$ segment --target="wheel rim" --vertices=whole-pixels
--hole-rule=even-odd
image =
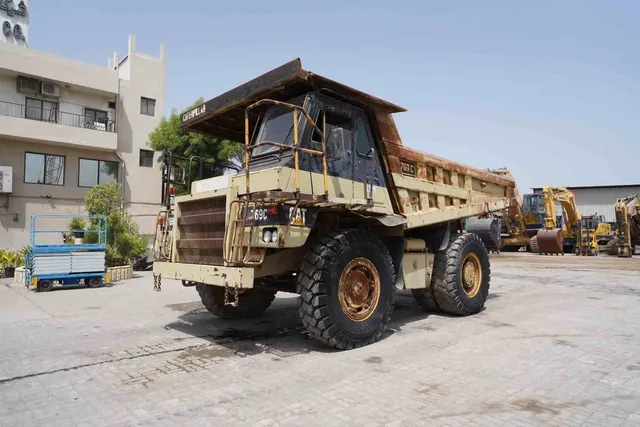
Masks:
[[[367,320],[374,312],[378,304],[380,296],[380,279],[377,269],[371,261],[365,258],[360,257],[351,261],[342,272],[339,282],[338,297],[341,308],[346,317],[355,322],[361,322]]]
[[[478,292],[481,286],[482,280],[482,271],[480,259],[475,253],[471,252],[465,256],[462,265],[462,283],[465,294],[470,297],[474,297]]]

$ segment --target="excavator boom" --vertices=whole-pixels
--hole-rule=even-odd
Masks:
[[[576,235],[576,229],[582,218],[580,211],[577,205],[574,193],[563,187],[555,187],[547,186],[543,188],[543,194],[545,206],[545,229],[539,230],[536,237],[539,253],[546,254],[564,254],[564,233],[569,237]],[[565,232],[558,226],[556,218],[556,203],[559,203],[563,209],[563,213]]]

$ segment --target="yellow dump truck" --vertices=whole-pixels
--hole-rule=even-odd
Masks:
[[[514,195],[515,180],[404,147],[391,115],[406,110],[396,105],[303,69],[299,58],[185,112],[180,120],[185,130],[245,143],[244,169],[240,173],[193,181],[189,194],[178,196],[158,215],[165,224],[174,219],[170,236],[167,227],[161,227],[156,244],[160,258],[154,264],[154,279],[159,289],[163,278],[178,279],[195,286],[206,309],[222,318],[235,319],[261,315],[271,304],[277,291],[299,293],[299,313],[308,333],[328,345],[345,350],[377,342],[392,316],[395,289],[410,289],[418,303],[427,309],[458,315],[477,314],[485,305],[490,283],[490,266],[487,250],[477,235],[463,231],[463,219],[509,208]]]

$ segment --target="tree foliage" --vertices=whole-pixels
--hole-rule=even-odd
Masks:
[[[177,109],[173,109],[169,118],[163,117],[158,125],[149,135],[149,144],[152,149],[159,152],[170,151],[175,155],[187,158],[194,156],[199,156],[212,167],[212,175],[221,175],[228,169],[236,169],[243,163],[242,146],[236,142],[185,131],[180,126],[180,115]],[[199,98],[187,110],[203,103],[203,98]]]
[[[102,215],[107,217],[107,248],[106,252],[107,266],[112,266],[128,264],[135,258],[142,256],[147,252],[148,241],[146,237],[139,235],[139,230],[137,225],[130,216],[122,210],[122,188],[120,184],[114,183],[96,185],[90,190],[85,197],[87,213],[91,215]],[[84,237],[83,243],[97,243],[99,238],[98,233],[94,232],[87,232]],[[92,220],[89,228],[95,231],[98,227],[97,220]]]
[[[109,183],[107,184],[102,184],[94,187],[89,190],[85,197],[86,207],[87,213],[90,215],[103,215],[108,217],[110,215],[114,212],[119,212],[122,208],[122,188],[120,184],[114,183]]]

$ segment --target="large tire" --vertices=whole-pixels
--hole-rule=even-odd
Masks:
[[[427,311],[437,313],[441,311],[435,299],[433,292],[433,288],[431,286],[428,288],[412,289],[412,294],[417,303]]]
[[[537,238],[537,236],[533,236],[530,240],[530,246],[529,244],[532,253],[539,253],[539,248]]]
[[[365,230],[338,230],[327,234],[308,252],[298,276],[297,290],[300,295],[299,304],[299,312],[303,325],[313,337],[329,346],[341,349],[352,349],[373,343],[379,340],[392,315],[395,292],[395,272],[392,259],[388,250],[379,238]]]
[[[482,310],[488,295],[490,283],[490,265],[487,251],[482,241],[477,235],[470,233],[465,233],[452,240],[446,250],[437,252],[435,256],[431,285],[436,302],[440,309],[446,313],[464,316],[474,314]]]
[[[213,314],[223,319],[234,320],[258,317],[262,315],[274,300],[276,292],[258,288],[248,289],[243,291],[238,294],[238,302],[237,306],[225,305],[224,298],[225,288],[199,283],[195,286],[206,309]],[[233,301],[233,292],[230,293],[229,299]]]

